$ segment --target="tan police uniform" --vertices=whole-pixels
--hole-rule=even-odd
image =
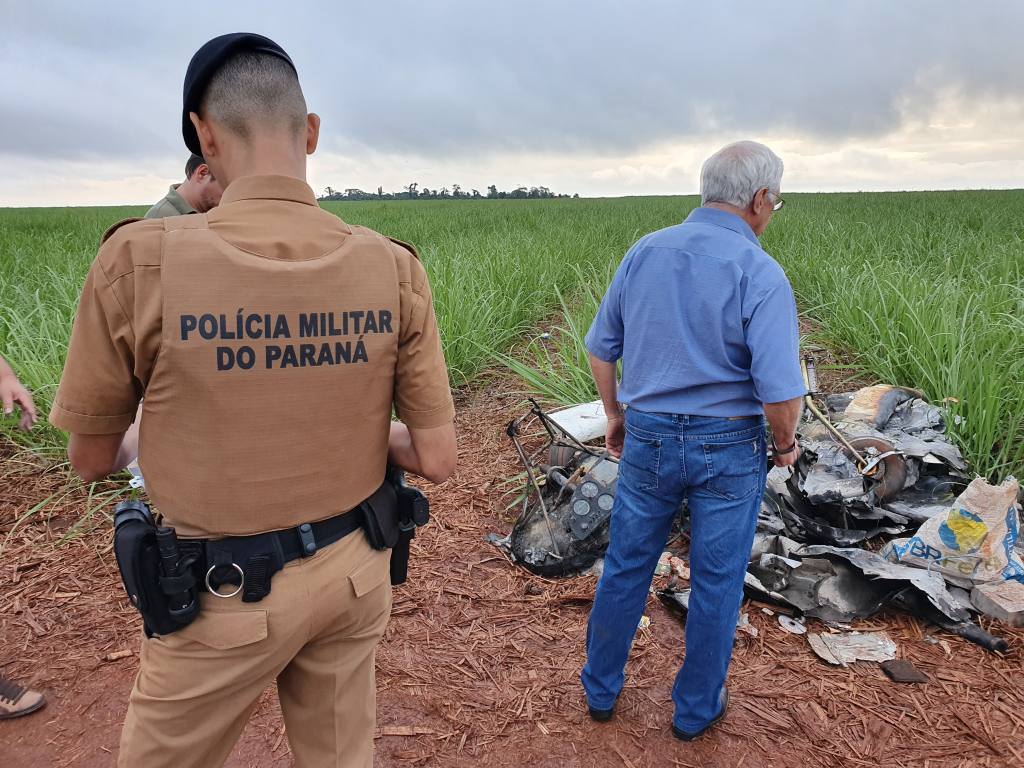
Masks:
[[[181,184],[170,185],[168,194],[148,210],[144,218],[159,218],[196,213],[197,212],[177,191]]]
[[[109,434],[126,430],[144,393],[140,462],[153,503],[181,537],[216,537],[278,530],[331,517],[356,506],[384,481],[391,409],[411,428],[431,428],[451,423],[454,413],[427,277],[412,248],[322,212],[305,182],[278,175],[236,179],[225,191],[221,204],[209,213],[126,224],[108,235],[87,277],[51,422],[72,433]],[[270,595],[255,604],[201,594],[202,609],[196,621],[173,634],[142,640],[141,663],[122,737],[121,766],[216,766],[225,760],[264,688],[275,678],[297,766],[371,766],[375,710],[374,651],[390,612],[389,554],[371,549],[360,530],[306,558],[292,561],[273,577]]]

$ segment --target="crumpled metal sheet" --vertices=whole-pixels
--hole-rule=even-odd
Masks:
[[[867,577],[878,580],[906,582],[925,595],[930,603],[952,621],[960,622],[969,620],[970,614],[964,607],[949,591],[944,580],[939,574],[912,567],[890,562],[875,552],[856,548],[843,548],[816,545],[802,547],[801,554],[842,558],[854,566]]]
[[[845,622],[857,618],[866,618],[878,612],[899,587],[865,578],[861,572],[848,563],[833,561],[827,558],[809,557],[799,543],[784,536],[758,535],[755,539],[746,580],[747,591],[760,599],[791,606],[802,614],[831,622]]]
[[[755,538],[745,579],[745,590],[751,598],[796,609],[801,614],[835,624],[871,616],[886,605],[903,610],[955,633],[991,651],[1006,651],[1006,640],[991,635],[972,623],[970,605],[951,592],[938,574],[889,562],[876,553],[863,549],[822,546],[807,546],[781,535],[758,533]]]
[[[855,464],[824,426],[808,414],[800,428],[802,455],[788,479],[772,478],[771,473],[762,506],[759,528],[767,532],[782,532],[801,541],[844,547],[854,546],[881,534],[902,535],[943,510],[966,484],[966,465],[957,447],[946,438],[942,410],[924,400],[914,390],[877,384],[851,393],[827,396],[824,403],[832,422],[849,438],[872,438],[888,442],[903,454],[907,470],[902,490],[882,502],[875,496],[872,483],[861,476]]]
[[[873,661],[878,662],[887,661],[895,658],[897,648],[895,642],[884,632],[870,632],[866,633],[852,632],[838,634],[818,633],[808,633],[808,642],[813,651],[827,663],[844,667],[856,661]]]

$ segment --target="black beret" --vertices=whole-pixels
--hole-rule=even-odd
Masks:
[[[295,70],[294,64],[288,55],[277,43],[262,35],[251,33],[232,33],[216,37],[204,44],[192,57],[185,76],[183,94],[182,132],[186,147],[195,154],[203,155],[197,134],[189,116],[189,112],[197,112],[209,81],[219,68],[233,55],[242,52],[259,52],[276,56],[285,61]]]

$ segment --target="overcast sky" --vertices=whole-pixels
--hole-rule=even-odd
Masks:
[[[152,203],[181,175],[186,153],[180,134],[181,85],[188,59],[206,39],[229,31],[255,31],[276,39],[295,60],[309,106],[323,117],[321,146],[310,162],[309,181],[319,193],[325,186],[396,190],[413,181],[431,188],[460,183],[466,190],[538,185],[586,196],[694,193],[702,158],[725,142],[748,137],[769,143],[786,161],[783,190],[805,191],[1024,187],[1024,3],[1019,0],[883,0],[742,2],[558,0],[419,0],[165,3],[0,1],[3,32],[0,47],[0,206]]]

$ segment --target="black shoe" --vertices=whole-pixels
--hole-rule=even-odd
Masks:
[[[608,709],[597,709],[592,707],[588,707],[590,717],[597,722],[606,722],[613,718],[614,712],[614,704],[613,707]]]
[[[699,737],[724,718],[728,707],[729,699],[729,695],[727,690],[723,688],[720,698],[722,705],[721,709],[718,715],[708,723],[705,727],[694,733],[689,733],[679,728],[673,723],[672,728],[673,735],[678,739],[685,741],[691,741]]]

